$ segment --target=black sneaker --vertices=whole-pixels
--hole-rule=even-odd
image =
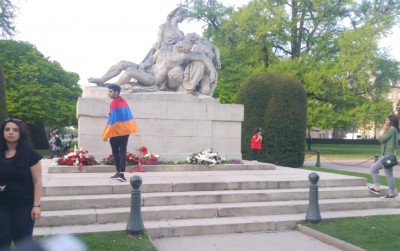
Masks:
[[[126,179],[123,173],[119,173],[118,176],[118,178],[117,179],[122,182],[125,182],[126,180]]]
[[[396,197],[396,195],[392,195],[386,194],[386,195],[379,198],[386,199],[391,199]]]
[[[368,188],[370,192],[376,195],[380,195],[380,191],[373,188],[369,188],[371,187]]]
[[[118,179],[119,175],[119,173],[117,172],[112,176],[109,178],[114,179]]]

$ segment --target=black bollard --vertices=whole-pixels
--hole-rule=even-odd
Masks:
[[[316,167],[320,167],[321,166],[320,161],[320,152],[321,151],[317,150],[317,158]]]
[[[142,220],[141,211],[141,193],[139,189],[142,183],[142,179],[140,176],[134,175],[136,176],[131,177],[130,182],[131,185],[133,189],[132,188],[131,195],[131,208],[127,226],[126,230],[132,234],[137,235],[143,232],[144,228],[144,225]]]
[[[318,199],[318,186],[317,184],[319,180],[319,177],[317,173],[313,172],[309,174],[308,178],[311,184],[310,183],[309,200],[309,205],[308,210],[306,216],[306,222],[313,223],[317,223],[321,221],[321,217],[319,208]]]
[[[374,157],[374,162],[377,162],[379,158],[379,154],[375,154]]]

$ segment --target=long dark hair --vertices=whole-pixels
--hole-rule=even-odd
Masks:
[[[18,167],[23,166],[28,162],[28,157],[31,153],[35,151],[32,141],[31,134],[28,127],[22,120],[18,119],[10,118],[12,119],[6,119],[1,126],[0,131],[1,129],[0,146],[0,150],[1,158],[5,159],[5,152],[8,148],[7,143],[4,137],[4,130],[6,125],[11,122],[16,124],[19,128],[20,137],[16,148],[15,163]]]
[[[399,127],[399,119],[398,115],[394,114],[392,114],[387,117],[389,119],[390,123],[390,125],[396,128],[398,132],[400,132]]]

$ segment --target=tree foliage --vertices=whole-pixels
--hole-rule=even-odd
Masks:
[[[14,23],[15,14],[16,10],[16,6],[12,4],[11,0],[0,0],[0,38],[2,37],[6,38],[11,37],[15,34],[16,30]]]
[[[28,124],[35,124],[39,121],[43,122],[47,127],[58,127],[76,124],[76,102],[82,91],[78,84],[79,76],[75,73],[65,71],[58,62],[52,61],[45,57],[32,45],[26,42],[18,42],[10,40],[0,40],[0,61],[3,65],[7,94],[7,104],[8,112],[10,116],[24,119]]]
[[[0,0],[0,38],[11,37],[15,34],[15,27],[13,23],[15,16],[16,7],[12,4],[10,0]],[[1,121],[9,116],[7,114],[6,95],[6,89],[3,70],[1,64],[0,60],[0,117]]]
[[[219,73],[218,85],[215,93],[220,100],[227,103],[234,102],[236,91],[245,78],[253,74],[261,72],[282,73],[298,79],[305,88],[308,99],[308,127],[315,126],[327,129],[332,128],[347,128],[355,124],[384,121],[387,114],[382,114],[377,118],[367,117],[373,112],[384,107],[383,111],[390,111],[391,104],[385,100],[384,96],[389,90],[389,81],[399,77],[399,62],[391,59],[377,47],[378,40],[386,35],[391,28],[399,22],[400,1],[384,0],[365,0],[361,1],[347,0],[330,1],[322,0],[309,1],[305,0],[255,0],[238,9],[232,9],[212,0],[214,8],[213,14],[207,11],[208,1],[188,1],[192,15],[204,20],[208,17],[215,19],[215,13],[224,13],[217,22],[219,26],[215,27],[208,24],[205,33],[221,51],[222,68]]]

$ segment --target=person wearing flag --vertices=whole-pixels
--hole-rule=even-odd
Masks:
[[[109,140],[111,147],[113,156],[115,161],[116,169],[116,173],[110,178],[117,179],[122,182],[127,181],[124,175],[126,163],[126,157],[127,147],[129,135],[134,133],[138,131],[138,128],[128,104],[120,95],[121,89],[122,88],[118,85],[113,84],[108,86],[108,94],[112,101],[110,104],[110,111],[108,120],[106,126],[102,135],[102,139],[105,141]]]

